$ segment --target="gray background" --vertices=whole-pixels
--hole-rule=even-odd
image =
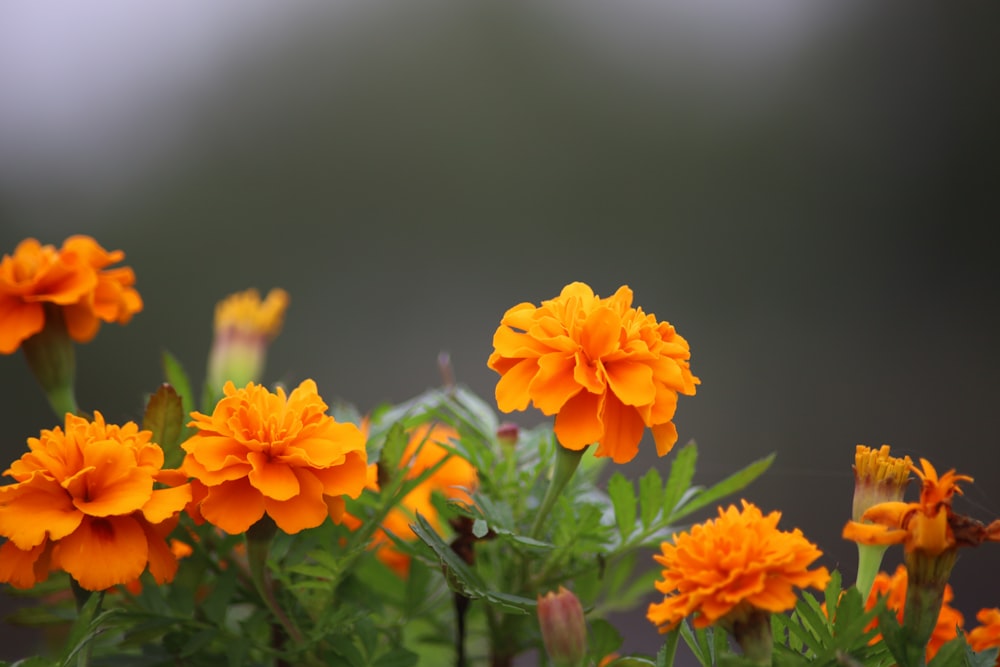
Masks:
[[[159,383],[158,352],[169,348],[197,378],[204,370],[215,301],[234,290],[280,286],[292,294],[287,323],[269,358],[268,380],[316,379],[324,397],[349,399],[365,411],[382,402],[403,400],[439,382],[435,357],[449,350],[458,379],[489,398],[497,377],[484,366],[499,317],[512,304],[549,298],[570,280],[586,280],[603,296],[628,283],[645,310],[673,323],[691,344],[699,395],[681,400],[676,421],[682,441],[697,439],[703,455],[695,481],[709,483],[762,455],[779,452],[773,470],[745,494],[764,509],[782,509],[784,528],[799,527],[825,551],[824,564],[854,572],[855,548],[838,534],[850,511],[854,444],[882,444],[977,477],[956,508],[988,521],[1000,514],[996,418],[998,383],[997,155],[1000,148],[996,16],[935,8],[849,2],[826,6],[779,3],[440,2],[242,3],[166,3],[146,9],[105,1],[78,8],[14,1],[0,11],[0,253],[29,235],[54,244],[79,231],[126,252],[147,307],[128,327],[105,326],[96,340],[78,351],[80,402],[116,421],[140,417],[143,394]],[[20,456],[26,438],[55,423],[19,355],[0,358],[3,461]],[[954,576],[957,604],[972,627],[976,609],[1000,604],[996,547],[963,553]],[[655,652],[660,640],[642,611],[620,621],[627,651]],[[0,658],[24,656],[26,635],[3,625]],[[666,466],[648,442],[627,473]],[[525,426],[542,419],[530,411],[513,417]]]

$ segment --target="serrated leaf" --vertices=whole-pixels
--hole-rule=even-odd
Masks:
[[[680,638],[680,628],[675,628],[666,634],[664,645],[660,649],[657,653],[655,663],[655,667],[672,667],[675,657]]]
[[[608,481],[607,491],[612,503],[617,525],[623,541],[635,530],[637,514],[637,503],[633,484],[619,472],[615,472]]]
[[[696,443],[692,441],[677,451],[671,466],[667,481],[663,491],[661,505],[665,516],[671,514],[680,499],[690,487],[693,479],[698,454]]]
[[[664,491],[661,477],[654,467],[639,479],[639,496],[640,518],[644,528],[649,528],[662,511]]]
[[[489,590],[482,580],[454,551],[438,534],[421,514],[417,513],[416,522],[409,525],[415,535],[435,553],[439,560],[447,582],[454,591],[472,599],[482,598],[510,612],[526,614],[534,610],[537,604],[535,600]]]
[[[759,459],[716,484],[695,494],[681,507],[672,512],[668,522],[673,523],[699,509],[744,488],[767,470],[773,462],[776,454],[772,453],[767,457]]]
[[[409,437],[406,432],[404,425],[401,421],[397,421],[390,428],[386,435],[378,460],[381,474],[393,476],[398,473],[402,462],[403,453],[408,443]]]
[[[157,390],[148,400],[143,417],[143,429],[152,431],[152,441],[160,445],[164,453],[165,461],[164,466],[170,468],[177,467],[183,458],[184,453],[179,446],[185,431],[185,416],[181,398],[171,385],[164,383]]]

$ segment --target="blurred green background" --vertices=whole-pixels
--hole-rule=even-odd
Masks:
[[[628,283],[642,308],[675,325],[691,344],[699,395],[681,400],[676,421],[682,442],[695,438],[703,453],[696,482],[712,482],[758,457],[777,450],[777,464],[745,494],[765,510],[781,509],[786,530],[798,526],[825,551],[824,564],[854,573],[855,547],[838,536],[850,512],[854,445],[882,445],[977,477],[957,509],[988,521],[1000,514],[996,413],[1000,398],[998,219],[1000,76],[996,16],[972,10],[846,2],[826,5],[761,2],[604,3],[429,0],[423,2],[169,3],[147,6],[105,1],[76,6],[17,1],[0,7],[0,254],[28,235],[56,245],[71,233],[89,233],[109,249],[124,249],[146,306],[128,327],[105,326],[96,340],[78,350],[79,399],[111,420],[139,419],[144,395],[160,383],[159,353],[168,348],[198,377],[204,371],[215,301],[236,290],[280,286],[292,294],[286,325],[269,358],[268,381],[315,378],[324,397],[350,400],[364,411],[438,385],[437,355],[449,351],[459,380],[489,398],[497,377],[485,367],[494,328],[508,306],[552,297],[569,281],[584,280],[603,296]],[[19,354],[0,358],[3,461],[19,457],[26,438],[55,423]],[[996,547],[964,552],[954,574],[955,602],[971,628],[979,607],[1000,605]],[[625,651],[656,652],[660,639],[641,610],[617,620],[626,635]],[[3,626],[0,659],[26,655],[34,636]],[[625,472],[666,466],[649,443]],[[530,411],[511,418],[525,426],[542,419]]]

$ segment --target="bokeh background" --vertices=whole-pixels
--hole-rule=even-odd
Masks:
[[[854,572],[855,548],[838,537],[851,506],[853,446],[882,444],[977,477],[956,507],[986,521],[1000,515],[997,414],[1000,397],[1000,257],[994,229],[1000,210],[1000,74],[996,15],[974,9],[881,3],[655,2],[392,0],[275,3],[259,0],[58,3],[17,0],[0,5],[0,254],[28,235],[56,245],[72,233],[90,233],[106,247],[125,249],[147,307],[128,327],[108,326],[78,353],[80,402],[118,421],[140,417],[143,395],[160,383],[159,353],[168,348],[198,377],[204,371],[214,303],[233,290],[281,286],[293,295],[287,323],[269,358],[268,380],[316,379],[324,396],[349,400],[364,410],[438,385],[437,354],[449,351],[459,381],[490,397],[497,377],[484,366],[499,317],[512,304],[549,298],[574,279],[588,282],[603,296],[628,283],[645,310],[673,323],[691,343],[699,395],[681,400],[677,421],[682,441],[695,438],[703,454],[695,481],[710,483],[766,453],[779,452],[774,468],[744,494],[820,544],[826,565]],[[19,355],[0,358],[0,450],[6,463],[20,455],[26,438],[55,422]],[[955,573],[956,603],[971,627],[976,609],[1000,604],[998,548],[964,552]],[[656,652],[660,639],[640,610],[619,620],[627,651]],[[34,635],[3,625],[2,659],[29,654]],[[647,447],[626,472],[669,465]],[[525,426],[542,419],[533,411],[513,417]]]

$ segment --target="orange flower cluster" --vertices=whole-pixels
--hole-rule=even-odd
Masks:
[[[0,579],[18,588],[28,588],[48,577],[49,570],[65,570],[86,590],[101,590],[136,580],[147,568],[159,583],[172,580],[178,564],[166,541],[179,513],[191,499],[191,489],[174,470],[162,470],[164,458],[161,448],[150,440],[152,434],[131,422],[121,426],[106,424],[101,414],[96,412],[93,422],[67,413],[64,429],[43,430],[39,438],[28,438],[29,451],[3,472],[17,482],[0,488],[0,534],[8,539],[0,548]],[[156,482],[174,484],[173,488],[153,488]]]
[[[444,460],[440,467],[408,493],[384,518],[381,526],[402,540],[415,540],[416,536],[410,527],[418,512],[434,526],[440,529],[440,518],[431,498],[436,491],[449,499],[471,503],[468,493],[477,485],[477,471],[467,460],[451,454],[444,446],[459,438],[459,433],[449,426],[441,424],[423,424],[412,430],[402,456],[400,466],[405,472],[406,479],[415,479]],[[377,530],[372,539],[371,546],[376,549],[376,557],[403,578],[408,575],[410,563],[409,556],[395,548],[391,540],[383,530]],[[374,463],[370,468],[368,488],[379,491]],[[353,530],[360,526],[360,520],[352,516],[345,516],[344,523]]]
[[[887,596],[887,609],[896,612],[897,619],[901,624],[904,619],[904,612],[908,582],[907,568],[900,564],[892,576],[880,571],[876,576],[865,608],[869,611],[874,608],[880,597]],[[943,645],[958,636],[958,630],[964,625],[964,616],[950,604],[954,596],[951,585],[945,585],[942,606],[936,623],[926,649],[926,661],[928,662],[933,658]],[[877,627],[878,620],[874,618],[868,628],[870,630]],[[881,641],[881,635],[876,635],[869,643],[874,644]]]
[[[843,538],[863,544],[903,544],[907,553],[918,551],[933,558],[960,545],[971,545],[989,541],[1000,541],[1000,519],[985,527],[971,519],[953,513],[951,504],[953,495],[962,493],[959,482],[973,480],[970,476],[958,475],[952,470],[939,477],[934,467],[926,459],[921,459],[922,469],[910,466],[922,481],[920,502],[909,503],[894,501],[879,503],[866,510],[861,517],[864,521],[872,521],[872,524],[849,520],[843,531]]]
[[[14,353],[25,340],[41,331],[47,322],[46,304],[60,310],[69,334],[76,342],[88,342],[96,335],[101,321],[125,324],[144,306],[140,296],[133,286],[136,280],[133,272],[129,267],[106,268],[124,259],[124,253],[119,250],[108,252],[88,236],[77,235],[66,240],[60,249],[29,238],[19,243],[13,255],[4,255],[0,261],[0,354]]]
[[[967,633],[967,640],[971,648],[978,652],[993,648],[1000,647],[1000,608],[980,609],[976,617],[981,624]],[[1000,656],[995,664],[1000,665]]]
[[[327,406],[319,396],[314,380],[305,380],[287,396],[281,387],[274,394],[262,386],[251,383],[239,390],[230,381],[224,386],[224,396],[209,416],[194,411],[191,425],[199,430],[181,446],[187,452],[181,469],[196,481],[197,509],[193,511],[214,525],[231,534],[243,533],[267,513],[284,532],[293,533],[320,525],[328,515],[338,521],[343,512],[343,495],[357,497],[365,486],[367,466],[364,436],[355,424],[337,422],[326,414]]]
[[[815,545],[807,541],[800,531],[785,532],[777,529],[781,514],[776,511],[764,516],[755,505],[743,500],[741,511],[732,505],[725,509],[719,508],[719,518],[692,527],[691,531],[673,535],[673,543],[665,542],[661,545],[662,555],[653,556],[664,568],[662,581],[656,582],[655,587],[666,596],[663,602],[650,604],[647,616],[663,633],[673,629],[686,617],[694,615],[694,627],[703,628],[725,619],[731,614],[744,614],[750,611],[781,612],[793,608],[798,600],[793,588],[811,586],[822,590],[830,580],[826,567],[809,570],[809,566],[823,554]]]
[[[577,282],[565,286],[557,298],[542,302],[540,307],[524,302],[506,311],[493,338],[494,350],[487,365],[501,375],[496,388],[497,405],[504,412],[526,409],[530,402],[547,416],[555,415],[555,432],[561,445],[577,452],[596,442],[596,456],[610,457],[617,463],[629,462],[635,456],[646,426],[651,428],[660,457],[669,452],[678,438],[673,421],[679,393],[693,396],[700,381],[689,371],[690,347],[668,322],[658,322],[654,316],[632,306],[633,292],[624,285],[611,297],[600,298],[585,283]]]

